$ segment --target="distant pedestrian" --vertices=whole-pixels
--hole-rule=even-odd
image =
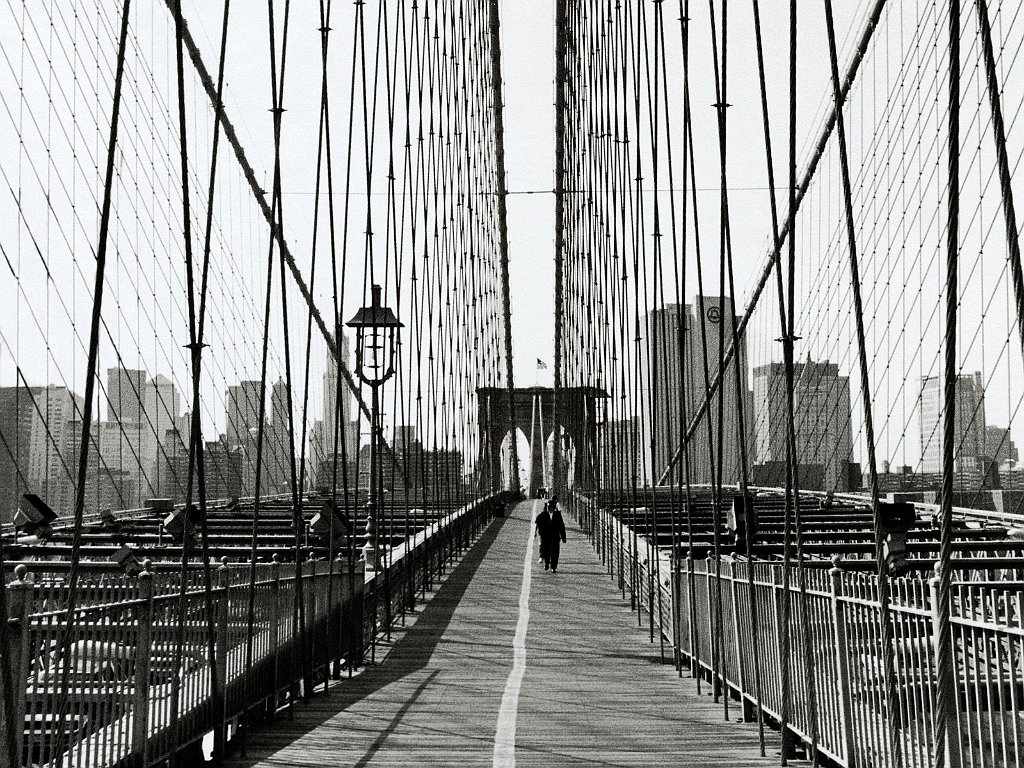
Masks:
[[[540,561],[545,563],[545,571],[549,568],[548,546],[549,538],[549,531],[551,527],[551,517],[546,504],[535,520],[535,534],[539,541],[539,549]]]
[[[543,530],[538,523],[538,531],[541,537],[541,545],[542,555],[545,559],[545,571],[550,568],[553,572],[557,572],[560,550],[560,545],[566,541],[566,531],[564,522],[557,503],[557,496],[552,494],[544,510],[538,517],[538,521],[543,515],[547,518]]]

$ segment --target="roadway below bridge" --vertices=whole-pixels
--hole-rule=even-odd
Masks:
[[[230,768],[282,768],[286,766],[455,766],[632,766],[777,765],[778,735],[769,730],[768,758],[759,757],[756,725],[723,721],[721,706],[697,694],[692,680],[680,680],[675,669],[649,637],[596,556],[585,534],[566,516],[567,534],[558,573],[546,572],[538,560],[531,522],[542,502],[528,501],[517,504],[506,518],[496,520],[429,598],[378,653],[387,652],[382,661],[331,687],[326,695],[318,696],[249,734],[246,757],[231,756]]]

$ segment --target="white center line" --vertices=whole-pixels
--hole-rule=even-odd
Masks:
[[[519,602],[519,616],[513,642],[513,666],[506,683],[498,716],[493,755],[493,767],[498,768],[515,768],[515,747],[518,701],[526,666],[526,638],[530,614],[529,607],[532,567],[533,514],[538,502],[534,500],[527,523],[527,539],[522,583]]]

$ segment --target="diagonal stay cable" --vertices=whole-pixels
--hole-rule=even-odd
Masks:
[[[814,177],[836,124],[836,110],[842,108],[856,79],[859,69],[885,6],[887,0],[875,0],[875,4],[866,22],[851,60],[847,67],[841,90],[841,99],[835,104],[820,133],[819,138],[796,191],[794,206],[798,209]],[[790,224],[794,211],[787,218],[774,241],[770,253],[735,331],[739,340],[745,337],[746,328],[775,266],[781,255],[783,245],[791,231]],[[722,383],[724,370],[720,369],[715,376],[704,399],[691,416],[691,420],[686,430],[684,445],[691,439],[701,420],[707,412],[712,399]],[[668,465],[659,477],[658,484],[663,483],[682,455],[682,446],[678,446]],[[723,365],[728,366],[735,353],[735,346],[730,344],[723,356]]]
[[[183,19],[182,38],[192,63],[214,110],[219,116],[223,126],[224,134],[230,144],[248,185],[271,231],[272,237],[276,240],[282,256],[304,300],[313,314],[314,320],[330,351],[337,361],[339,370],[350,389],[362,413],[369,419],[370,411],[341,352],[339,344],[325,322],[318,308],[280,227],[260,185],[253,168],[222,102],[217,97],[216,86],[203,60],[202,55],[186,23]],[[385,438],[382,429],[378,426],[378,439],[405,478],[406,469]],[[164,0],[172,13],[175,0]]]

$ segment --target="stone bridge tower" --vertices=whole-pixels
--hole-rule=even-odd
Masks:
[[[607,393],[595,387],[568,387],[559,389],[557,426],[554,420],[555,412],[554,389],[544,387],[515,388],[514,393],[514,423],[509,422],[508,389],[503,387],[478,388],[480,447],[481,488],[500,487],[502,475],[500,452],[503,439],[515,430],[522,430],[532,448],[529,488],[525,489],[531,495],[544,484],[542,448],[559,425],[564,449],[571,444],[575,450],[570,477],[574,487],[584,489],[593,487],[596,475],[596,446],[597,400],[609,397]]]

